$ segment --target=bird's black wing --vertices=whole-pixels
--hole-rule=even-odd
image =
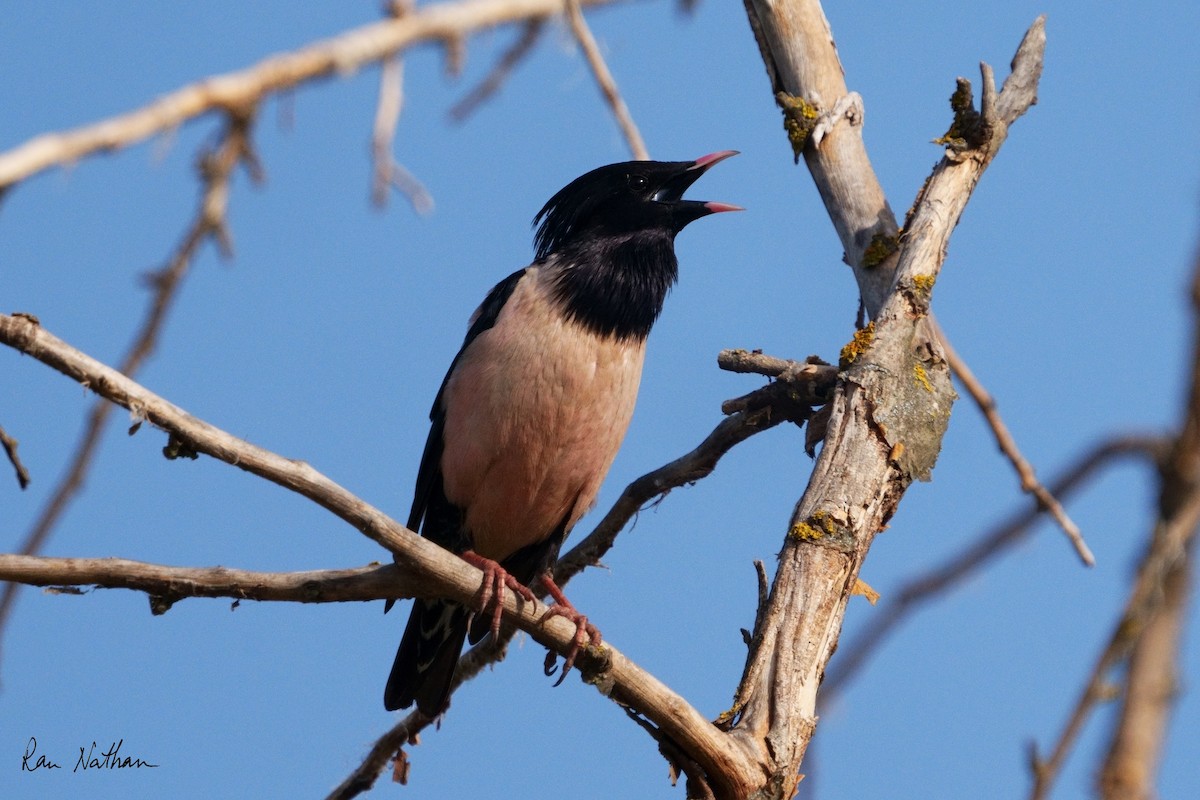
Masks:
[[[477,310],[461,347],[453,360],[439,389],[430,412],[431,428],[421,459],[408,524],[409,530],[418,531],[431,540],[445,547],[452,548],[455,532],[443,530],[442,526],[426,525],[420,530],[421,525],[432,505],[440,505],[442,490],[442,478],[440,464],[444,443],[445,416],[442,402],[446,385],[466,350],[479,335],[494,326],[503,307],[526,272],[527,267],[515,272],[493,287]]]
[[[443,600],[416,599],[385,688],[384,703],[388,710],[406,708],[414,702],[428,716],[435,716],[445,708],[458,657],[467,634],[468,610],[457,604]],[[478,336],[495,325],[502,309],[526,271],[522,268],[492,288],[474,315],[462,346],[452,362],[438,392],[430,413],[431,429],[421,458],[408,527],[452,552],[461,552],[469,546],[462,523],[462,511],[445,498],[440,462],[444,446],[445,416],[443,398],[447,383],[467,349]],[[384,612],[391,608],[395,600],[387,600]]]

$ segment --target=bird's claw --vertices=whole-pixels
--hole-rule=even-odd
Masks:
[[[539,624],[544,624],[549,617],[560,616],[577,626],[571,646],[567,652],[559,677],[554,684],[555,688],[561,684],[572,667],[580,651],[586,646],[599,646],[602,642],[602,636],[596,627],[588,621],[587,616],[582,614],[558,591],[558,587],[554,586],[551,593],[555,600],[554,604],[548,607],[539,620]],[[546,676],[554,673],[554,654],[552,650],[548,655],[544,666]],[[548,589],[554,584],[545,582]]]
[[[461,554],[463,559],[479,569],[484,573],[476,603],[476,613],[482,614],[491,606],[491,619],[490,632],[494,640],[498,639],[503,610],[504,594],[506,588],[512,591],[524,601],[535,602],[536,598],[532,591],[507,572],[499,563],[470,551]]]

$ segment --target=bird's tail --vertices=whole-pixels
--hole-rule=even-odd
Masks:
[[[468,629],[468,611],[459,604],[442,600],[429,601],[416,599],[385,688],[384,705],[388,711],[406,708],[415,701],[418,709],[431,718],[442,712],[446,706],[455,669]]]

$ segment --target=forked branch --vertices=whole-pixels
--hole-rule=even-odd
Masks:
[[[927,322],[931,295],[952,233],[980,177],[1003,143],[1009,125],[1035,101],[1044,50],[1043,20],[1037,20],[1026,35],[1013,62],[1014,73],[998,97],[988,67],[982,66],[984,89],[977,125],[962,148],[948,150],[917,198],[902,237],[896,237],[891,214],[871,170],[854,124],[833,126],[817,145],[809,139],[797,143],[822,193],[859,282],[860,293],[872,322],[842,353],[843,378],[831,406],[825,444],[806,489],[793,514],[772,589],[733,708],[731,732],[765,773],[773,797],[790,797],[798,781],[801,762],[816,724],[816,693],[840,633],[846,605],[874,535],[886,525],[912,479],[927,479],[938,453],[953,398],[948,369]],[[821,111],[853,107],[839,102],[847,93],[828,23],[815,0],[786,3],[747,2],[775,95],[802,99]]]

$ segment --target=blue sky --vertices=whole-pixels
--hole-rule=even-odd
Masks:
[[[237,257],[223,262],[208,248],[193,268],[142,383],[196,415],[278,453],[304,460],[396,518],[406,515],[431,400],[475,306],[492,284],[531,258],[530,218],[569,179],[629,155],[568,35],[556,24],[502,93],[463,126],[446,122],[445,111],[486,72],[516,32],[500,30],[469,41],[464,75],[450,77],[438,48],[412,51],[395,154],[434,194],[436,211],[419,218],[398,197],[384,213],[370,207],[368,147],[379,73],[373,69],[301,89],[262,108],[254,137],[268,180],[259,188],[238,176],[228,214]],[[955,75],[976,78],[981,58],[1003,73],[1027,25],[1045,11],[1049,44],[1039,104],[1014,127],[957,228],[933,302],[944,329],[993,393],[1024,452],[1047,478],[1097,440],[1118,431],[1164,431],[1179,419],[1191,331],[1185,291],[1196,240],[1200,74],[1194,55],[1200,8],[1184,1],[1125,6],[1019,0],[965,14],[961,3],[860,3],[826,8],[851,86],[865,97],[867,147],[893,207],[902,214],[937,158]],[[114,590],[66,597],[25,590],[5,636],[0,675],[0,792],[6,797],[320,797],[338,783],[391,722],[380,696],[407,610],[384,617],[380,603],[314,607],[189,599],[153,618],[142,595]],[[853,330],[856,287],[807,172],[794,165],[741,4],[706,2],[690,18],[661,2],[593,13],[590,21],[653,156],[675,161],[730,147],[743,152],[702,178],[690,196],[745,205],[746,213],[701,220],[678,238],[681,278],[653,335],[635,421],[584,533],[630,480],[692,448],[720,420],[719,403],[761,383],[716,369],[716,352],[730,346],[833,359]],[[820,797],[1015,797],[1027,791],[1026,742],[1051,743],[1110,630],[1147,531],[1154,486],[1145,466],[1118,465],[1067,504],[1099,560],[1084,570],[1052,525],[902,628],[823,718],[806,769]],[[567,593],[621,649],[713,717],[728,706],[745,657],[739,631],[754,619],[754,558],[771,563],[811,468],[798,430],[781,426],[738,447],[711,477],[644,512],[604,563],[571,584]],[[171,89],[375,19],[378,3],[16,3],[0,30],[0,149],[134,108]],[[197,194],[190,164],[219,121],[207,117],[144,144],[35,177],[6,196],[0,210],[0,289],[4,310],[36,313],[48,330],[110,364],[123,354],[147,302],[139,277],[160,265],[188,225]],[[219,462],[163,460],[163,434],[147,428],[130,438],[120,413],[84,490],[45,552],[278,571],[356,566],[386,557],[374,544],[309,503]],[[573,678],[555,690],[541,674],[542,649],[525,639],[505,663],[461,691],[440,730],[425,733],[406,789],[381,780],[371,796],[439,798],[527,793],[536,778],[571,797],[680,797],[651,741],[614,706]],[[883,597],[1026,501],[970,402],[958,403],[932,483],[914,486],[862,570]],[[33,360],[0,350],[0,423],[18,439],[35,484],[23,494],[0,473],[0,541],[14,549],[60,475],[92,397]],[[1188,690],[1200,669],[1192,621],[1184,655],[1184,684],[1159,787],[1164,798],[1196,793],[1200,704]],[[130,774],[69,774],[79,746],[114,742],[161,767]],[[1057,797],[1087,797],[1111,714],[1099,712],[1060,782]],[[22,775],[18,761],[31,735],[68,770]],[[858,598],[849,607],[845,644],[874,611]]]

